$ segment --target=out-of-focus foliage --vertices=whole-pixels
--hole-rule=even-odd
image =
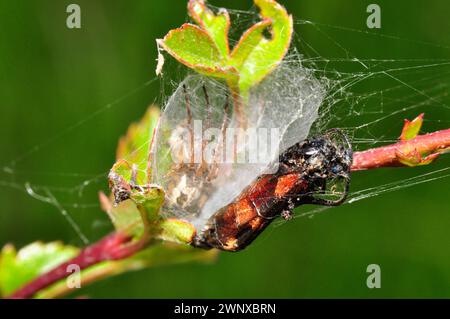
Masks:
[[[79,252],[78,248],[71,246],[65,246],[59,242],[43,243],[39,242],[35,242],[24,247],[17,251],[12,245],[6,245],[2,250],[0,254],[0,296],[7,296],[25,284],[39,275],[44,273],[75,256]]]

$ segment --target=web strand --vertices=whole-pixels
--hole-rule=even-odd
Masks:
[[[448,95],[448,86],[450,82],[450,59],[405,57],[396,59],[388,56],[383,58],[359,57],[327,32],[331,30],[351,35],[357,34],[386,41],[396,41],[428,47],[438,48],[449,51],[450,45],[403,38],[398,36],[305,20],[297,19],[294,23],[299,27],[314,31],[314,35],[326,40],[330,48],[338,49],[342,56],[326,57],[325,50],[315,47],[310,39],[304,39],[300,34],[296,35],[297,42],[293,45],[299,45],[303,65],[313,72],[316,78],[326,80],[328,93],[320,111],[320,116],[310,134],[317,134],[331,127],[342,127],[352,138],[352,143],[355,148],[360,150],[397,141],[402,120],[416,113],[426,112],[426,127],[444,128],[450,121],[444,119],[441,114],[449,112]],[[63,138],[80,130],[84,124],[96,120],[107,111],[113,112],[116,107],[150,86],[158,78],[153,78],[93,112],[54,135],[32,147],[27,151],[4,164],[0,183],[0,187],[23,192],[37,200],[54,206],[66,220],[83,243],[89,242],[82,229],[71,216],[81,209],[98,208],[99,204],[88,199],[87,192],[91,195],[106,185],[108,168],[102,168],[100,174],[86,174],[78,172],[48,172],[24,169],[21,165],[25,159],[31,159],[39,152],[58,142]],[[450,177],[450,167],[436,169],[431,166],[428,172],[419,175],[415,172],[410,172],[413,176],[396,181],[351,192],[346,205],[352,204],[369,198]],[[234,23],[240,23],[245,26],[255,19],[254,13],[250,12],[230,10]],[[328,207],[319,207],[310,211],[296,214],[294,218],[311,217],[328,209]],[[46,186],[41,181],[43,176],[54,176],[61,179],[61,183]],[[286,63],[298,63],[296,54],[286,57]],[[165,102],[168,98],[161,87],[161,102]],[[146,141],[138,149],[147,148],[150,141]],[[160,80],[162,86],[171,81],[164,78]],[[345,120],[349,118],[356,120],[351,125]],[[397,123],[398,127],[392,128],[392,123]],[[278,221],[276,225],[284,224],[284,221]],[[70,214],[65,207],[73,209]],[[144,113],[144,106],[129,106],[142,108]]]

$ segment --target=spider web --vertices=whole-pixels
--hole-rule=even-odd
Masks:
[[[332,25],[298,18],[295,22],[296,32],[293,45],[299,51],[293,51],[285,60],[286,65],[298,63],[299,55],[303,67],[307,68],[315,78],[323,84],[327,93],[321,105],[319,117],[311,128],[310,135],[318,134],[334,127],[342,128],[349,134],[355,151],[371,148],[396,142],[400,133],[404,117],[411,119],[426,111],[424,130],[431,131],[448,128],[450,109],[448,98],[450,79],[450,60],[424,55],[415,55],[415,50],[407,57],[397,56],[393,53],[385,57],[373,57],[355,53],[359,48],[345,41],[350,38],[359,43],[375,43],[387,46],[395,44],[418,48],[426,52],[427,47],[439,48],[448,55],[450,47],[444,44],[437,44],[383,33],[351,28],[341,25]],[[62,143],[65,136],[83,130],[87,122],[94,122],[109,112],[115,112],[117,105],[126,105],[130,98],[159,80],[162,93],[156,103],[164,106],[181,79],[167,79],[172,75],[168,72],[162,79],[152,78],[129,92],[124,93],[59,133],[33,146],[26,152],[4,163],[0,177],[0,186],[25,193],[35,199],[51,205],[64,217],[73,229],[76,237],[85,244],[91,242],[77,221],[87,209],[100,209],[99,203],[95,200],[97,191],[107,185],[108,166],[96,174],[84,174],[76,171],[56,173],[27,170],[24,162],[49,149],[56,143]],[[440,162],[421,169],[408,169],[403,178],[391,181],[388,175],[385,180],[358,189],[358,180],[365,177],[356,177],[346,205],[386,193],[450,177],[449,159],[444,156]],[[254,11],[229,10],[236,34],[258,20]],[[325,207],[314,207],[297,213],[294,217],[309,217],[329,209]],[[40,177],[55,174],[55,184],[45,185],[40,182]],[[315,39],[325,40],[326,46],[316,43]],[[105,215],[105,220],[96,220],[92,223],[107,223]],[[140,147],[149,147],[147,142]],[[237,38],[229,43],[236,44]],[[84,214],[82,218],[92,218]],[[284,83],[275,83],[281,87]],[[274,108],[274,116],[278,116]],[[285,222],[279,220],[278,225]]]

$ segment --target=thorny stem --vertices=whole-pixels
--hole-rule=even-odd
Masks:
[[[131,242],[131,238],[123,234],[117,233],[112,233],[94,244],[85,248],[74,258],[58,266],[52,270],[40,276],[12,294],[9,298],[28,298],[32,297],[41,290],[71,275],[67,271],[67,266],[74,264],[78,265],[82,270],[105,261],[123,259],[129,257],[142,249],[146,245],[146,241]],[[418,136],[412,139],[385,146],[354,153],[353,160],[352,171],[366,170],[384,167],[394,167],[405,166],[401,160],[405,150],[408,150],[412,154],[429,154],[436,155],[450,148],[450,129],[444,130]],[[92,280],[96,280],[106,277],[108,273],[89,278]],[[112,269],[111,275],[115,273],[115,269]]]

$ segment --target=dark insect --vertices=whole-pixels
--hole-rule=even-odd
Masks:
[[[162,210],[166,216],[185,220],[195,226],[197,234],[190,244],[203,248],[216,248],[229,251],[237,251],[247,247],[277,216],[290,220],[294,208],[304,204],[336,206],[344,202],[348,193],[352,158],[351,146],[345,134],[337,128],[312,138],[306,138],[312,124],[316,118],[320,101],[317,91],[307,91],[316,85],[312,82],[302,78],[297,82],[289,80],[290,89],[274,99],[270,90],[262,89],[255,94],[249,105],[248,120],[254,127],[275,127],[283,129],[284,134],[289,137],[285,150],[278,155],[278,150],[271,158],[278,158],[271,164],[264,163],[263,169],[259,170],[250,165],[241,166],[224,162],[223,155],[226,150],[225,144],[215,144],[211,162],[193,160],[195,152],[193,141],[195,122],[203,121],[205,126],[200,133],[215,127],[229,141],[225,131],[236,126],[235,118],[228,114],[232,106],[227,91],[217,84],[208,82],[208,90],[202,77],[188,77],[169,100],[156,132],[152,171],[154,183],[163,187],[166,195]],[[272,118],[264,106],[277,104],[290,107],[278,107],[279,115]],[[291,104],[299,95],[309,102],[315,95],[318,100],[311,104],[304,103],[301,107]],[[295,120],[302,124],[286,134],[286,129]],[[200,142],[198,149],[204,150],[206,146]],[[247,141],[243,148],[255,145]],[[283,135],[278,142],[283,145],[285,141]],[[184,157],[187,161],[173,160]],[[184,133],[189,132],[186,139]]]
[[[352,160],[352,153],[351,146],[345,134],[337,129],[328,131],[325,135],[305,140],[290,147],[279,156],[278,170],[273,174],[262,175],[250,185],[231,203],[221,209],[211,216],[202,232],[196,236],[193,245],[204,248],[216,248],[229,251],[237,251],[245,248],[276,218],[281,216],[286,219],[290,219],[294,208],[304,204],[313,204],[329,206],[337,206],[344,202],[348,193],[350,181],[350,168]],[[339,139],[345,143],[339,143]]]

